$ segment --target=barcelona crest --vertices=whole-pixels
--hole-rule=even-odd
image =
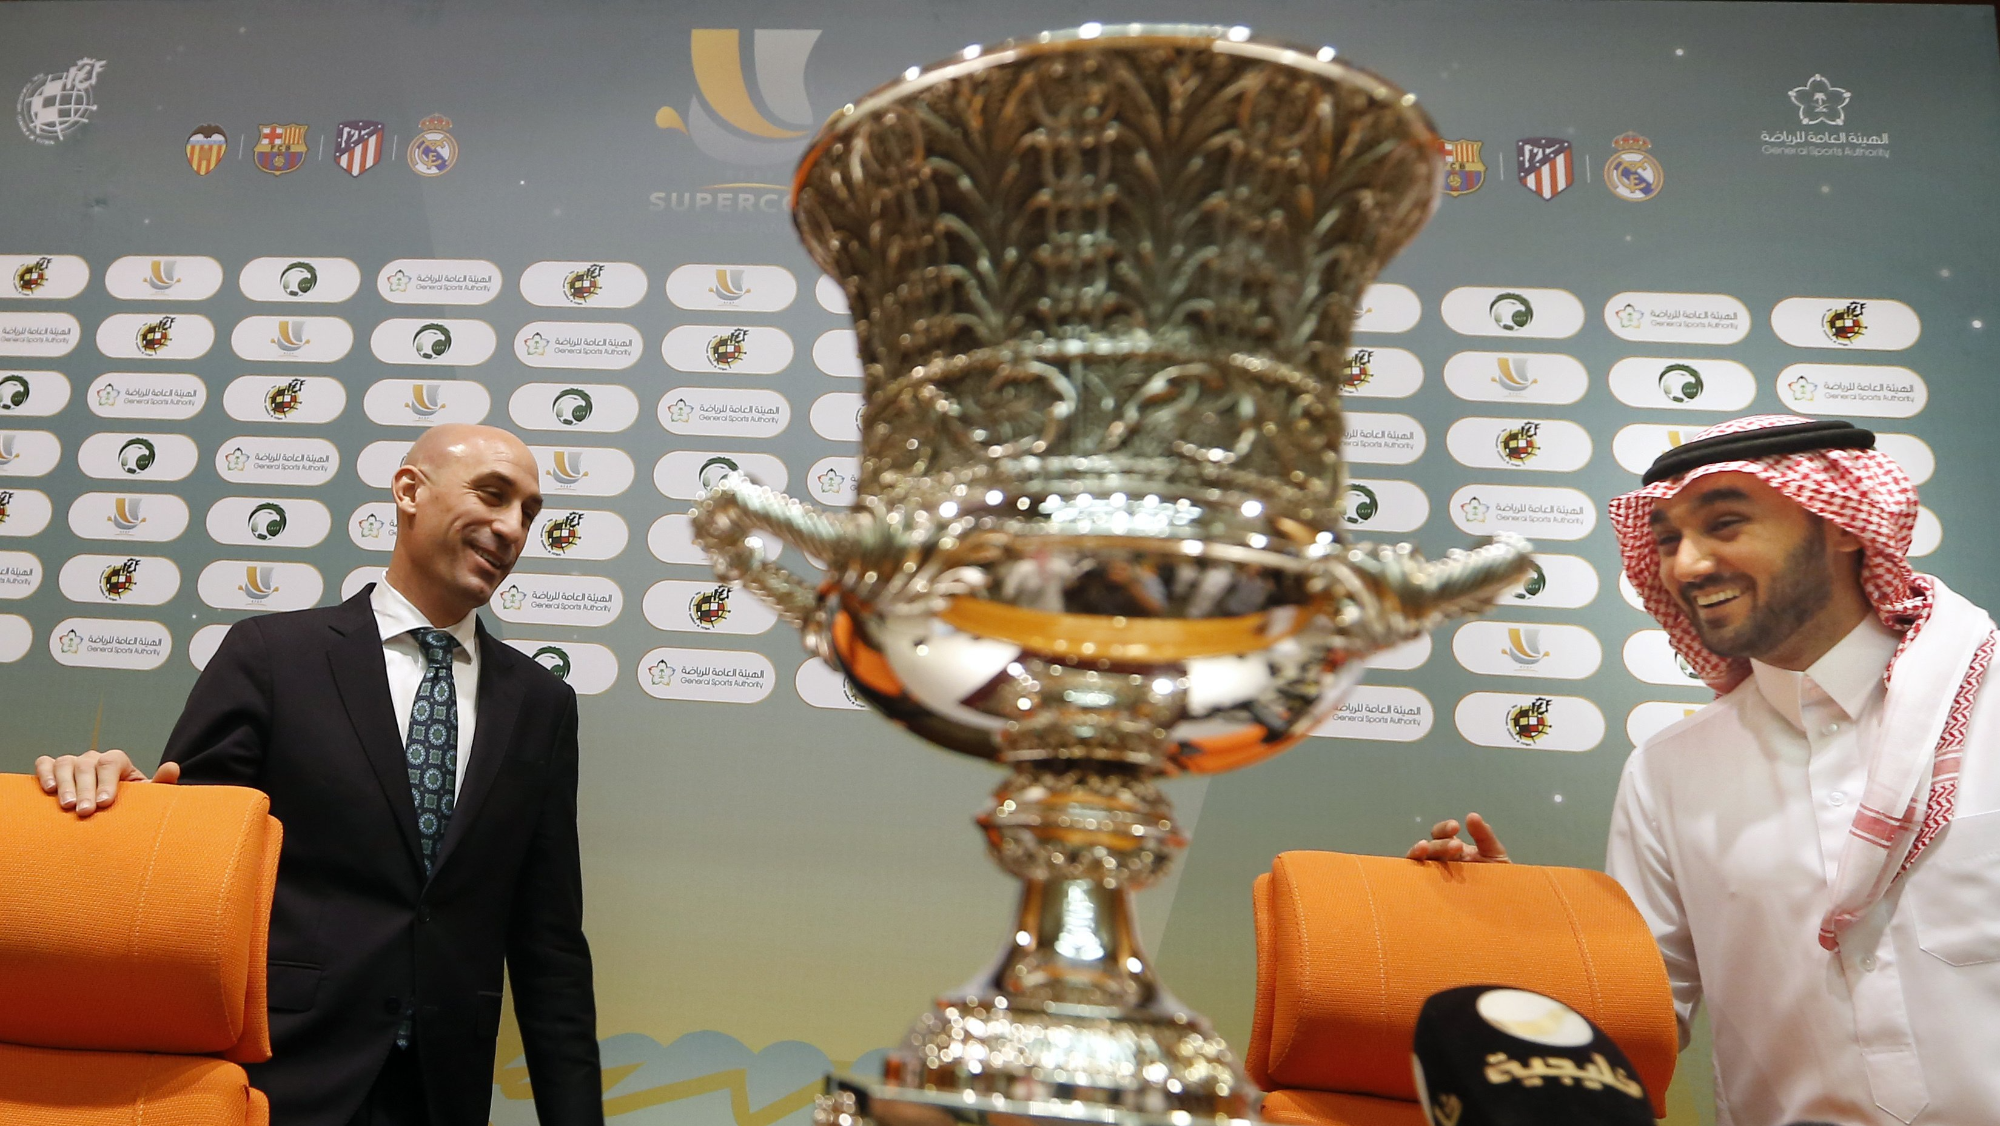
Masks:
[[[192,131],[187,139],[185,148],[187,161],[197,175],[206,176],[218,166],[226,154],[228,146],[227,136],[219,125],[205,123]]]
[[[713,629],[729,615],[729,599],[733,589],[726,585],[719,585],[694,595],[689,604],[689,614],[695,625],[703,629]]]
[[[1446,172],[1444,192],[1455,197],[1476,192],[1483,184],[1487,166],[1479,159],[1483,142],[1470,140],[1441,140]]]
[[[1496,441],[1498,453],[1509,464],[1519,466],[1531,461],[1539,452],[1537,437],[1540,423],[1530,421],[1501,432]]]
[[[1552,701],[1546,697],[1536,697],[1531,702],[1514,705],[1507,710],[1506,721],[1509,735],[1522,745],[1533,745],[1549,733],[1553,726],[1548,715]]]
[[[1851,344],[1865,334],[1866,328],[1863,318],[1865,302],[1855,301],[1829,310],[1822,319],[1823,328],[1829,339],[1843,346]]]
[[[259,142],[253,149],[253,158],[258,168],[274,175],[282,175],[301,167],[309,148],[306,139],[309,126],[302,124],[265,124],[259,126]]]
[[[336,127],[335,159],[337,164],[352,177],[358,177],[376,165],[382,155],[384,124],[376,121],[357,120],[340,122]]]
[[[730,332],[718,335],[711,339],[707,348],[708,357],[715,366],[726,369],[732,367],[747,356],[747,329],[739,328]]]
[[[554,554],[565,554],[581,541],[580,525],[585,513],[573,511],[560,519],[552,519],[543,527],[542,540],[544,548]]]
[[[604,267],[600,264],[592,264],[584,269],[572,272],[565,277],[563,287],[565,298],[573,304],[586,304],[601,293],[602,286],[601,277]]]
[[[100,590],[108,598],[115,600],[120,599],[136,587],[136,571],[140,562],[137,558],[129,558],[122,562],[113,564],[104,570],[100,578]]]

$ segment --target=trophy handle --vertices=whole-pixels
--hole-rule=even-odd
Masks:
[[[1335,619],[1342,635],[1366,646],[1386,647],[1412,639],[1448,618],[1482,613],[1502,590],[1523,578],[1531,570],[1532,543],[1520,537],[1501,533],[1471,551],[1454,549],[1438,560],[1426,561],[1408,544],[1390,546],[1357,543],[1319,561],[1317,578],[1322,588],[1343,597]]]
[[[831,572],[897,545],[895,538],[866,510],[837,513],[823,511],[733,473],[712,487],[690,514],[695,540],[709,555],[716,575],[725,582],[741,582],[771,605],[789,624],[806,630],[819,609],[821,591],[783,567],[767,561],[765,551],[753,541],[756,533],[766,533],[818,560]]]

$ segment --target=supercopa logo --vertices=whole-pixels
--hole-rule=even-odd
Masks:
[[[566,299],[572,304],[583,305],[588,303],[602,292],[602,281],[603,265],[593,263],[582,269],[569,273],[563,280],[563,292]]]
[[[135,344],[139,351],[148,356],[155,356],[171,344],[171,330],[176,318],[172,316],[166,316],[140,326],[135,335]]]
[[[1528,464],[1540,451],[1537,437],[1540,423],[1529,421],[1499,433],[1496,441],[1497,453],[1509,464],[1518,466]]]
[[[707,355],[713,365],[725,369],[731,368],[747,356],[747,329],[738,328],[729,332],[717,335],[710,340],[707,346]]]
[[[1352,392],[1364,387],[1373,378],[1372,362],[1374,355],[1373,349],[1355,349],[1344,361],[1341,369],[1340,384],[1342,390]]]
[[[1849,345],[1862,337],[1866,331],[1864,316],[1866,302],[1853,301],[1830,309],[1822,317],[1822,326],[1828,338],[1837,344],[1844,346]]]
[[[264,398],[264,407],[268,415],[275,419],[284,419],[296,412],[303,404],[303,392],[305,384],[303,379],[294,379],[288,382],[273,385],[267,392]]]
[[[141,562],[137,558],[129,558],[121,562],[110,565],[100,574],[99,587],[104,596],[113,600],[119,600],[136,588],[137,584],[136,574]]]
[[[772,165],[789,163],[796,157],[800,141],[819,119],[806,97],[804,76],[807,60],[822,31],[815,29],[755,29],[751,36],[754,75],[745,75],[743,38],[739,29],[692,29],[689,48],[699,92],[683,113],[665,106],[655,113],[655,123],[660,129],[681,132],[712,159],[735,164]],[[755,89],[765,103],[761,108],[749,94]]]
[[[730,612],[729,601],[732,591],[729,586],[719,585],[698,593],[690,600],[688,609],[691,620],[701,629],[712,630],[728,617]]]
[[[1514,741],[1525,746],[1532,746],[1548,735],[1554,727],[1548,716],[1553,701],[1547,697],[1536,697],[1532,701],[1511,706],[1507,711],[1505,722],[1508,734]]]
[[[544,526],[541,537],[544,548],[553,554],[565,554],[581,542],[580,526],[585,514],[579,511],[574,511],[562,517],[550,519]]]
[[[46,286],[50,279],[51,257],[41,257],[23,264],[15,270],[12,279],[14,288],[21,296],[33,296]]]

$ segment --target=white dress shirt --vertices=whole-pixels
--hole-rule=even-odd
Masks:
[[[369,598],[383,643],[388,682],[400,738],[407,742],[411,710],[426,669],[426,660],[411,630],[432,627],[428,618],[384,579],[376,583]],[[453,673],[458,713],[455,795],[463,782],[476,725],[478,680],[480,663],[476,633],[476,609],[446,629],[458,642],[453,653]]]
[[[1796,1121],[1963,1126],[2000,1120],[2000,748],[2000,695],[1989,678],[1975,705],[1951,824],[1873,910],[1847,931],[1838,953],[1823,950],[1816,937],[1868,769],[1863,750],[1896,733],[1883,731],[1884,672],[1900,638],[1870,616],[1803,674],[1752,662],[1754,675],[1725,697],[1651,739],[1630,756],[1618,791],[1606,868],[1631,895],[1656,937],[1668,968],[1685,1045],[1688,1021],[1705,998],[1713,1027],[1718,1126],[1775,1126]],[[1959,688],[1955,676],[1914,663],[1914,648],[1897,664],[1896,679],[1949,695]]]

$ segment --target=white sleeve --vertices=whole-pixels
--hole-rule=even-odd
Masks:
[[[1629,894],[1656,939],[1671,983],[1682,1049],[1689,1043],[1691,1021],[1701,1001],[1702,989],[1694,944],[1664,842],[1664,837],[1641,766],[1644,747],[1634,751],[1626,763],[1614,805],[1605,869]]]

